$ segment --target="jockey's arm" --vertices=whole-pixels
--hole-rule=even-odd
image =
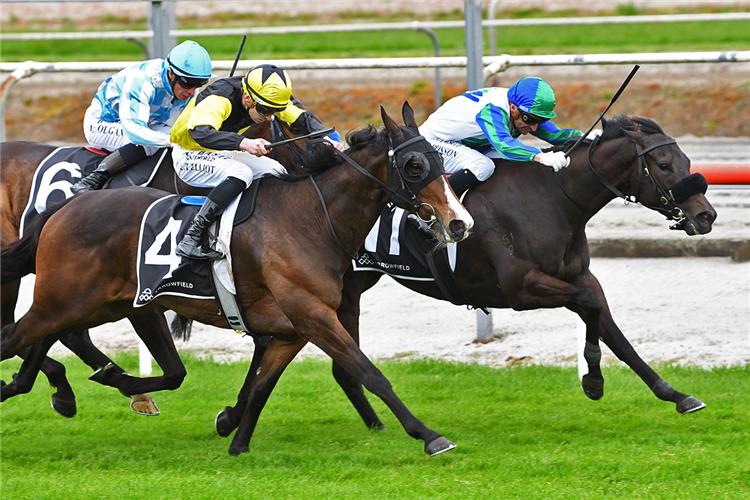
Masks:
[[[555,145],[564,143],[569,139],[583,134],[580,130],[572,129],[560,129],[557,125],[550,121],[546,121],[539,125],[535,131],[530,132],[530,134],[551,144]]]
[[[220,130],[224,121],[231,115],[232,107],[230,100],[225,97],[217,95],[209,95],[194,107],[187,122],[187,130],[191,138],[202,148],[208,150],[239,150],[244,137],[238,133]]]
[[[138,72],[133,72],[126,77],[120,97],[119,116],[125,134],[130,141],[135,144],[149,146],[170,146],[170,134],[153,130],[148,127],[150,116],[150,105],[156,94],[156,90],[153,85],[145,76]]]
[[[275,115],[275,117],[283,121],[289,125],[292,132],[301,135],[306,135],[316,131],[326,129],[321,121],[313,114],[306,110],[300,108],[291,102],[285,110]],[[334,131],[326,137],[336,148],[343,151],[343,145],[340,144],[341,139],[340,134]]]
[[[510,128],[510,117],[507,110],[493,104],[488,104],[476,115],[476,120],[490,144],[499,154],[502,158],[513,161],[534,161],[535,156],[541,151],[537,148],[529,146],[520,141],[511,134]]]

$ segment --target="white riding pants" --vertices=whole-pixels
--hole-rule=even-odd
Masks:
[[[437,138],[429,136],[425,136],[428,142],[433,146],[436,151],[442,155],[446,174],[454,173],[466,169],[470,171],[480,182],[484,182],[494,173],[495,165],[491,158],[499,158],[500,156],[491,146],[484,151],[477,151],[457,141],[447,141]]]
[[[131,142],[125,134],[123,127],[120,121],[112,122],[105,121],[100,118],[101,110],[100,105],[98,101],[94,101],[85,112],[83,124],[84,132],[85,137],[89,144],[96,148],[106,150],[112,152],[121,147]],[[171,126],[160,122],[155,122],[148,127],[153,130],[169,134],[171,130]],[[159,147],[143,145],[147,155],[152,156],[159,148]]]
[[[265,156],[257,157],[245,151],[218,151],[186,150],[179,146],[173,145],[172,157],[175,170],[179,178],[191,186],[207,188],[215,187],[228,177],[235,177],[244,181],[247,188],[255,178],[256,179],[267,173],[277,176],[287,173],[286,169],[278,162]]]

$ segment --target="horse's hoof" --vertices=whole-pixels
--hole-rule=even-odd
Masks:
[[[681,414],[692,413],[700,410],[706,407],[706,404],[696,398],[692,396],[687,396],[677,403],[676,410]]]
[[[56,397],[54,394],[51,399],[51,405],[54,411],[60,415],[67,418],[71,418],[75,416],[77,412],[76,403],[75,399],[70,400],[66,400]]]
[[[160,415],[160,411],[152,398],[149,394],[138,394],[131,396],[131,402],[130,406],[133,412],[141,415],[152,416]]]
[[[232,423],[229,414],[229,412],[232,408],[228,406],[222,410],[218,413],[215,419],[215,427],[218,434],[222,437],[227,437],[236,429],[236,425]]]
[[[588,374],[583,376],[581,386],[584,392],[587,397],[593,400],[600,400],[603,396],[603,389],[604,383],[603,379],[597,380],[592,377]]]
[[[230,444],[229,452],[231,455],[236,456],[240,455],[240,454],[249,452],[249,446],[247,445],[235,445],[234,442],[231,446]]]
[[[456,445],[444,437],[440,436],[431,442],[425,445],[425,452],[431,456],[434,456],[448,451],[456,448]]]

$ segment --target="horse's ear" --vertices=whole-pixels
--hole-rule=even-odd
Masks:
[[[625,136],[629,138],[632,142],[637,143],[638,143],[642,145],[644,144],[641,142],[644,135],[642,132],[638,131],[634,131],[628,130],[623,128],[622,131]]]
[[[385,109],[381,105],[381,117],[390,137],[395,140],[401,140],[401,130],[399,125],[386,113]]]
[[[408,101],[405,101],[402,108],[402,117],[404,121],[405,126],[409,127],[415,130],[418,130],[418,125],[417,125],[414,112]]]

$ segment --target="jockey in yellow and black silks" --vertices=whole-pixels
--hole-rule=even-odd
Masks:
[[[270,143],[264,139],[249,139],[240,134],[253,124],[268,120],[279,119],[289,124],[292,132],[306,134],[325,128],[315,116],[292,103],[292,84],[287,72],[273,65],[263,64],[253,68],[246,75],[217,80],[208,86],[191,100],[172,129],[173,162],[177,175],[190,186],[213,188],[185,237],[177,246],[177,254],[183,257],[198,259],[214,259],[223,256],[219,251],[201,248],[201,239],[219,211],[223,209],[258,177],[268,173],[276,176],[287,172],[279,162],[265,156],[268,152],[264,146]],[[343,150],[337,133],[329,138],[332,145]]]

